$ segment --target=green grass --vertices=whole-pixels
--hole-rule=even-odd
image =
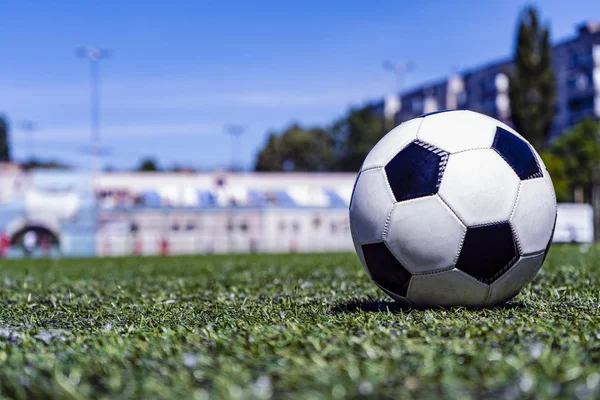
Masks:
[[[0,262],[0,393],[9,398],[114,398],[125,397],[162,398],[336,398],[368,395],[377,398],[432,397],[436,398],[495,397],[600,397],[600,248],[554,246],[539,276],[509,306],[485,310],[411,310],[399,308],[370,283],[354,254],[312,255],[273,255],[25,261]]]

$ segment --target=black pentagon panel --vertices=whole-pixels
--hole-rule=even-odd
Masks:
[[[416,117],[417,118],[423,118],[431,115],[448,112],[453,111],[454,110],[439,110],[437,111],[430,112],[428,113],[422,114]]]
[[[378,285],[397,295],[405,297],[407,292],[411,276],[410,272],[404,268],[389,250],[385,244],[381,242],[378,243],[362,245],[363,254],[368,268],[372,278]]]
[[[509,269],[517,260],[518,256],[511,228],[508,222],[472,227],[468,228],[456,266],[459,269],[480,281],[487,284],[491,284]]]
[[[440,185],[442,176],[448,160],[448,154],[442,150],[429,144],[419,141],[415,141],[399,152],[385,167],[387,178],[395,198],[397,202],[430,195],[437,193]]]
[[[496,132],[492,147],[511,167],[522,180],[537,178],[542,177],[542,172],[534,155],[530,146],[524,141],[516,135],[498,126]]]

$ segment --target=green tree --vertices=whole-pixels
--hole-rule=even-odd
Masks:
[[[329,134],[333,142],[336,161],[334,167],[336,170],[345,171],[358,171],[364,160],[369,152],[385,133],[383,129],[383,119],[374,114],[369,106],[359,108],[351,109],[347,116],[338,121],[330,128]]]
[[[45,161],[37,159],[31,159],[21,164],[24,170],[39,169],[52,169],[67,170],[72,167],[60,161],[54,160]]]
[[[0,162],[7,162],[11,161],[9,138],[8,133],[9,129],[8,124],[5,118],[0,115]]]
[[[159,171],[159,168],[157,162],[152,158],[148,157],[144,159],[143,159],[137,169],[137,171],[144,172],[152,172]]]
[[[255,171],[325,171],[331,168],[333,154],[331,145],[331,141],[324,129],[320,128],[305,128],[297,124],[293,124],[280,134],[272,133],[268,137],[267,142],[263,149],[259,152],[255,166]]]
[[[554,108],[556,92],[556,86],[554,72],[552,66],[552,48],[550,42],[549,28],[540,23],[537,10],[532,7],[528,7],[522,13],[519,19],[518,31],[514,59],[514,70],[509,75],[510,79],[509,94],[513,125],[537,149],[543,148],[547,143],[554,115]]]
[[[551,177],[556,195],[557,201],[562,202],[569,202],[573,200],[571,187],[571,183],[567,174],[566,171],[565,163],[562,158],[557,156],[549,150],[546,150],[540,153],[540,154]]]
[[[574,189],[579,187],[583,188],[584,192],[585,198],[589,200],[591,196],[591,190],[594,177],[594,169],[600,167],[600,125],[595,119],[587,119],[580,122],[569,131],[555,141],[549,149],[551,156],[546,155],[545,162],[553,180],[558,198],[559,188],[563,190],[562,186],[567,185],[569,194],[567,199],[572,200],[571,194]],[[556,171],[551,171],[552,167]],[[561,181],[566,180],[566,184]],[[561,168],[564,172],[560,172]],[[561,161],[563,165],[560,166]]]

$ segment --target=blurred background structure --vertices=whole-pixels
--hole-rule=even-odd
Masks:
[[[266,3],[253,7],[220,5],[210,10],[199,4],[149,5],[142,11],[129,4],[104,4],[93,9],[82,6],[44,8],[16,2],[7,7],[0,37],[6,61],[0,65],[0,255],[4,257],[68,255],[72,256],[238,252],[334,251],[352,250],[347,211],[356,172],[373,145],[395,125],[422,114],[444,109],[467,109],[487,114],[516,128],[537,148],[552,176],[560,205],[555,241],[591,242],[600,228],[600,24],[589,17],[600,17],[600,4],[584,0],[577,9],[552,0],[537,10],[518,0],[494,3],[470,1],[456,5],[406,5],[386,3],[377,8],[349,1],[346,6]],[[80,48],[81,41],[104,44],[114,50],[100,80],[98,63],[109,53],[95,46]],[[70,55],[77,47],[77,55],[89,61],[89,70]],[[436,27],[429,33],[422,33],[426,24]],[[91,17],[102,24],[82,23]]]
[[[244,252],[297,252],[347,251],[352,249],[348,220],[348,207],[354,181],[354,174],[268,173],[232,173],[228,172],[200,173],[129,172],[92,174],[86,172],[41,170],[26,172],[17,167],[5,167],[0,174],[0,225],[5,244],[2,250],[5,257],[66,255],[73,256],[139,255]],[[33,231],[31,250],[26,244],[26,234]]]
[[[388,109],[397,107],[397,111],[392,115],[387,115],[398,123],[415,117],[422,114],[444,109],[467,109],[483,113],[508,124],[513,125],[509,92],[510,73],[514,68],[513,59],[504,59],[458,73],[436,82],[415,87],[396,96],[389,96],[373,104],[373,109],[378,115],[385,116]],[[554,111],[554,120],[550,132],[551,138],[559,135],[586,118],[600,119],[600,22],[585,21],[577,26],[576,34],[555,44],[552,50],[552,67],[556,76],[557,93]]]
[[[99,86],[100,82],[100,77],[99,62],[108,57],[110,51],[94,47],[81,48],[76,51],[79,58],[84,58],[89,61],[90,69],[90,130],[91,138],[89,151],[92,157],[91,168],[94,171],[99,171],[101,168],[101,155],[102,151],[100,145],[100,90]]]

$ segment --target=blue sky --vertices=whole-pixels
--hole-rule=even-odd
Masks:
[[[295,121],[308,125],[328,123],[341,116],[348,108],[382,96],[394,89],[394,77],[382,68],[383,60],[410,60],[416,67],[404,79],[407,87],[512,54],[517,13],[528,3],[521,1],[336,1],[137,1],[52,1],[4,0],[0,9],[0,110],[12,123],[13,152],[18,160],[27,156],[26,135],[19,127],[19,121],[30,120],[38,124],[34,136],[34,155],[46,159],[61,159],[83,169],[91,164],[82,150],[89,142],[89,65],[74,55],[77,47],[92,45],[112,50],[111,58],[101,62],[102,143],[111,150],[102,164],[131,169],[145,156],[156,156],[165,167],[176,163],[204,168],[225,167],[231,160],[231,138],[223,134],[225,124],[242,124],[246,129],[241,141],[242,164],[249,169],[267,134]],[[571,1],[547,0],[540,8],[543,19],[550,22],[554,41],[574,35],[575,24],[588,19],[600,19],[600,1]]]

